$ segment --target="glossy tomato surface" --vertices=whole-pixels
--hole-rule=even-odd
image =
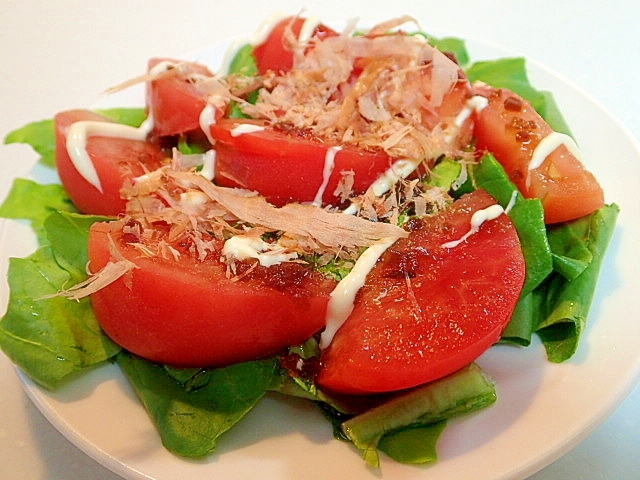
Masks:
[[[148,142],[117,137],[89,136],[86,143],[86,150],[100,180],[102,191],[87,181],[78,171],[72,162],[67,150],[66,143],[68,129],[74,122],[83,121],[113,122],[106,117],[88,110],[71,110],[59,113],[54,117],[55,139],[55,161],[60,180],[71,200],[81,213],[104,215],[117,215],[124,212],[126,201],[120,196],[120,190],[125,182],[150,170],[155,170],[161,166],[165,155],[159,147]]]
[[[339,204],[341,200],[334,193],[345,172],[353,172],[353,192],[362,194],[391,164],[391,158],[383,151],[366,150],[346,145],[334,151],[332,146],[298,132],[282,132],[259,121],[222,119],[210,127],[211,135],[216,141],[216,183],[225,186],[246,188],[258,192],[276,206],[291,202],[313,202],[319,192],[324,203]],[[242,125],[259,126],[259,130],[238,134],[233,132]],[[325,172],[327,164],[334,166]]]
[[[124,348],[148,360],[178,366],[218,366],[256,359],[276,353],[282,349],[302,342],[324,326],[328,296],[336,283],[298,263],[287,263],[270,267],[256,266],[250,270],[240,264],[238,277],[227,277],[226,266],[219,261],[220,254],[211,254],[203,261],[198,261],[184,251],[178,260],[144,256],[122,235],[123,222],[95,223],[91,228],[88,248],[91,272],[95,272],[121,256],[135,263],[136,268],[119,279],[91,295],[92,306],[99,323],[107,335]]]
[[[475,133],[478,151],[488,150],[502,164],[510,178],[525,196],[531,198],[540,198],[544,208],[546,224],[572,220],[593,212],[604,205],[604,194],[596,179],[572,153],[564,145],[557,148],[545,159],[539,167],[529,171],[530,162],[535,149],[543,138],[552,133],[552,129],[532,107],[524,99],[505,89],[491,91],[488,95],[489,104],[476,116]]]
[[[460,239],[470,228],[471,214],[496,203],[486,192],[480,190],[462,197],[447,210],[432,217],[410,222],[411,235],[407,238],[399,240],[385,252],[368,276],[364,286],[357,295],[353,311],[323,353],[321,359],[322,366],[316,380],[322,388],[340,393],[359,394],[405,389],[446,376],[469,364],[499,339],[502,332],[509,320],[523,284],[525,267],[516,230],[505,214],[482,224],[479,231],[453,248],[444,248],[444,243]]]
[[[150,71],[155,67],[161,70],[147,84],[146,100],[148,110],[154,121],[153,133],[157,136],[171,136],[199,130],[200,126],[199,120],[201,113],[207,104],[208,93],[203,89],[198,87],[192,79],[200,77],[212,77],[213,75],[206,66],[193,62],[187,62],[163,58],[153,58],[147,63]],[[223,110],[217,112],[218,117],[223,115]],[[160,64],[168,66],[164,68],[156,67]]]

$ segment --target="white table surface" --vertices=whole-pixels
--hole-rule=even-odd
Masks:
[[[139,73],[150,55],[177,55],[235,34],[252,32],[267,14],[280,9],[294,14],[303,9],[324,19],[356,17],[373,22],[407,13],[416,16],[425,29],[502,45],[539,61],[574,81],[619,118],[636,137],[640,134],[640,11],[635,0],[580,0],[560,2],[556,0],[505,0],[482,2],[469,0],[395,2],[310,0],[299,2],[271,0],[267,2],[198,0],[162,1],[111,0],[103,3],[78,0],[39,1],[35,0],[3,0],[0,4],[0,136],[32,120],[48,118],[61,109],[92,106],[101,91]],[[119,478],[77,449],[50,425],[25,395],[8,359],[0,352],[0,479],[66,480],[77,479],[112,480]],[[560,479],[640,479],[640,387],[635,388],[616,411],[570,452],[532,477],[537,480]],[[28,172],[33,155],[20,146],[0,147],[0,200],[10,187],[5,161],[24,161],[24,174]],[[6,298],[1,299],[0,309],[4,311]]]

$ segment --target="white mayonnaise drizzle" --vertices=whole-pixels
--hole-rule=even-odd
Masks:
[[[304,22],[301,29],[298,37],[298,41],[302,43],[307,42],[311,39],[315,30],[321,23],[318,17],[307,17]]]
[[[238,124],[238,125],[229,131],[232,137],[237,137],[245,134],[249,134],[259,132],[264,130],[265,128],[264,126],[247,123]]]
[[[458,129],[468,120],[472,113],[478,113],[484,109],[488,104],[488,99],[479,95],[475,95],[468,99],[464,106],[456,116],[453,123],[456,128],[450,128],[446,130],[445,140],[448,142],[452,142],[458,132]]]
[[[206,106],[204,107],[199,116],[199,126],[211,144],[215,144],[215,141],[211,135],[210,131],[210,127],[216,123],[216,112],[219,110],[224,110],[227,104],[227,100],[221,95],[214,94],[208,97]]]
[[[268,267],[282,263],[291,261],[297,258],[297,252],[288,252],[282,247],[276,244],[271,244],[264,241],[258,237],[239,235],[230,238],[226,240],[221,253],[229,261],[242,261],[250,258],[257,259],[262,266]]]
[[[102,193],[102,186],[94,165],[86,150],[88,136],[97,136],[144,141],[152,130],[154,126],[154,119],[150,114],[138,128],[111,122],[89,121],[79,121],[72,124],[68,129],[66,141],[66,148],[73,165],[84,179]],[[178,63],[168,60],[159,62],[148,71],[151,76],[157,75],[171,68],[176,68]]]
[[[179,203],[183,210],[187,210],[190,211],[207,204],[206,203],[210,200],[208,196],[202,192],[193,190],[189,190],[181,193],[179,197],[180,201]]]
[[[488,104],[488,99],[479,95],[475,95],[470,98],[467,101],[464,108],[459,112],[454,121],[457,126],[461,127],[464,123],[471,115],[473,112],[478,113],[482,111]]]
[[[211,135],[210,130],[210,126],[216,123],[216,107],[212,102],[208,102],[201,112],[199,116],[199,125],[201,129],[204,133],[210,143],[214,145],[215,141]]]
[[[213,181],[215,174],[215,168],[216,152],[213,148],[204,153],[203,158],[202,168],[198,173],[210,181]]]
[[[530,172],[540,167],[547,157],[558,148],[563,145],[567,148],[570,153],[575,156],[578,160],[582,161],[580,150],[575,141],[569,136],[565,134],[557,132],[552,132],[541,140],[536,147],[529,162],[526,183],[528,188],[530,184]]]
[[[419,160],[409,159],[399,159],[394,162],[384,173],[373,182],[369,188],[374,194],[374,195],[379,197],[388,191],[399,181],[409,176],[421,163]]]
[[[325,322],[326,326],[321,335],[320,344],[321,349],[328,347],[336,333],[349,316],[353,310],[355,297],[358,291],[363,287],[367,275],[373,268],[380,257],[396,240],[396,238],[385,238],[367,248],[357,260],[354,266],[347,276],[341,280],[331,293],[327,308],[326,320]]]
[[[88,136],[97,136],[129,139],[142,141],[146,140],[149,133],[153,128],[153,118],[150,116],[137,128],[113,122],[91,121],[79,121],[72,124],[68,129],[66,141],[66,148],[72,163],[80,175],[89,183],[102,193],[102,186],[94,165],[86,149]]]
[[[327,149],[325,156],[325,160],[323,170],[323,180],[316,194],[312,203],[314,206],[321,207],[322,205],[322,199],[329,181],[331,175],[334,169],[335,163],[335,157],[337,153],[343,148],[339,146],[334,146]]]
[[[378,198],[387,192],[399,181],[409,176],[420,165],[421,161],[413,159],[398,159],[369,186],[368,191],[372,193]],[[360,206],[355,203],[353,203],[342,212],[344,213],[353,215],[358,212]]]
[[[441,245],[444,248],[454,248],[466,240],[472,235],[476,233],[480,230],[481,225],[487,221],[494,220],[503,214],[507,214],[513,207],[517,198],[517,189],[512,192],[511,198],[506,208],[504,208],[498,204],[495,204],[483,209],[474,212],[470,220],[470,228],[463,236],[456,240],[445,243]]]

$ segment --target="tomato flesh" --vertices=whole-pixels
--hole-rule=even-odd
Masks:
[[[348,394],[362,394],[405,389],[446,376],[469,364],[500,338],[516,303],[524,280],[525,265],[516,231],[506,214],[484,223],[478,231],[456,247],[444,248],[443,243],[459,239],[470,229],[471,214],[496,203],[486,192],[478,190],[461,198],[445,211],[412,223],[410,236],[397,242],[385,252],[367,278],[365,285],[357,295],[353,311],[321,356],[322,366],[316,379],[318,385],[327,390]]]
[[[58,113],[54,118],[55,138],[55,163],[62,184],[70,199],[81,213],[114,216],[124,212],[126,202],[120,195],[120,191],[125,181],[143,174],[147,170],[155,170],[161,166],[165,155],[159,147],[149,142],[116,137],[89,136],[86,143],[86,150],[100,180],[102,192],[84,178],[75,167],[67,151],[66,140],[68,129],[75,122],[84,121],[113,122],[108,118],[88,110],[71,110]]]
[[[147,83],[146,101],[148,110],[154,121],[153,133],[157,136],[171,136],[199,130],[200,126],[200,114],[207,105],[208,93],[198,88],[190,79],[191,75],[210,77],[214,76],[206,66],[193,62],[183,62],[175,60],[160,58],[152,58],[148,64],[149,71],[161,62],[167,61],[181,65],[179,73],[160,75]],[[215,114],[220,118],[224,112],[218,109]]]
[[[127,242],[122,232],[122,222],[95,223],[91,228],[88,247],[91,271],[96,272],[113,259],[113,251],[136,264],[134,270],[91,295],[92,307],[99,323],[107,335],[124,348],[151,361],[186,367],[221,366],[268,356],[289,346],[301,343],[324,326],[327,302],[335,283],[298,263],[289,263],[268,267],[257,266],[237,278],[227,278],[226,265],[219,262],[220,254],[211,254],[202,262],[185,252],[178,260],[142,256],[136,248]]]
[[[502,165],[510,178],[526,197],[540,199],[544,208],[545,222],[550,224],[572,220],[591,213],[604,205],[604,194],[596,179],[568,149],[563,145],[555,149],[538,168],[529,171],[529,164],[535,149],[542,139],[552,133],[552,129],[532,107],[524,99],[505,89],[495,90],[491,89],[487,95],[485,87],[481,94],[488,96],[489,103],[477,116],[475,124],[475,133],[478,151],[490,151]]]
[[[293,52],[286,45],[285,32],[288,27],[296,39],[298,37],[305,22],[305,18],[301,17],[287,17],[278,22],[271,30],[265,41],[254,47],[253,53],[259,73],[262,75],[270,70],[279,73],[285,72],[291,70],[293,63]],[[324,38],[328,36],[336,35],[336,32],[324,25],[320,24],[314,30],[312,36],[316,38]]]
[[[366,150],[353,146],[343,145],[339,150],[331,151],[331,146],[301,134],[281,132],[258,121],[222,119],[210,127],[211,136],[215,139],[216,161],[215,182],[224,186],[244,188],[258,192],[274,205],[279,206],[291,202],[313,202],[320,191],[323,204],[340,204],[340,198],[334,194],[344,171],[353,172],[353,193],[363,193],[391,164],[390,156],[381,151]],[[234,129],[243,124],[261,126],[262,130],[233,136]],[[325,179],[325,167],[328,157],[333,155],[334,165],[322,193],[321,188]]]

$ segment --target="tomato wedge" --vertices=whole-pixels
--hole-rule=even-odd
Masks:
[[[73,203],[81,213],[114,216],[124,212],[126,201],[120,197],[120,190],[126,180],[143,174],[147,170],[155,170],[161,166],[165,155],[159,147],[149,142],[116,137],[88,136],[86,144],[86,150],[100,180],[102,192],[83,177],[73,164],[67,150],[66,139],[69,127],[75,122],[82,121],[113,122],[109,118],[88,110],[68,110],[54,116],[55,142],[55,163],[62,184]]]
[[[220,254],[211,254],[203,261],[197,261],[185,250],[178,260],[144,256],[123,234],[123,221],[107,223],[96,223],[91,227],[88,248],[91,272],[96,272],[109,262],[124,258],[134,263],[137,267],[117,280],[91,295],[92,307],[98,321],[107,335],[124,348],[151,361],[184,367],[193,366],[227,365],[271,355],[288,346],[301,343],[324,326],[328,297],[336,283],[298,263],[286,263],[270,267],[239,265],[239,277],[227,278],[225,265],[219,261]],[[177,243],[172,246],[179,251],[185,248]]]
[[[153,58],[148,63],[148,69],[150,70],[164,62],[173,69],[165,74],[159,74],[152,80],[147,83],[146,101],[148,110],[154,121],[153,133],[157,136],[171,136],[199,130],[200,126],[199,121],[201,113],[206,106],[208,94],[191,81],[191,77],[212,77],[213,75],[207,67],[201,64],[164,58]],[[224,112],[220,109],[216,114],[220,118]]]
[[[495,90],[482,86],[480,94],[488,97],[489,103],[477,116],[475,124],[475,133],[478,151],[488,150],[502,164],[510,178],[527,198],[540,198],[543,205],[545,214],[545,222],[550,224],[572,220],[591,213],[604,205],[604,194],[593,174],[587,170],[578,158],[563,144],[552,151],[537,168],[529,170],[532,157],[536,148],[542,140],[553,132],[551,128],[529,103],[511,91],[504,89]]]
[[[367,278],[365,285],[358,294],[353,311],[321,356],[321,367],[316,381],[322,388],[339,393],[360,394],[391,391],[408,388],[446,376],[470,363],[497,341],[510,318],[524,280],[525,266],[517,234],[507,215],[483,223],[478,231],[453,248],[444,248],[443,243],[461,238],[470,228],[471,214],[496,203],[486,192],[479,190],[460,198],[444,212],[410,223],[411,236],[397,242],[385,252]]]
[[[357,194],[365,191],[377,177],[391,165],[391,159],[386,153],[376,150],[366,150],[347,145],[336,148],[299,132],[285,133],[258,121],[229,119],[223,119],[210,126],[211,137],[215,139],[216,161],[215,182],[224,186],[244,188],[258,192],[274,205],[279,206],[291,202],[313,202],[318,195],[324,204],[340,204],[340,198],[334,194],[344,172],[353,172],[353,192]],[[325,173],[325,168],[332,163],[334,167]],[[238,133],[248,125],[247,133]]]

